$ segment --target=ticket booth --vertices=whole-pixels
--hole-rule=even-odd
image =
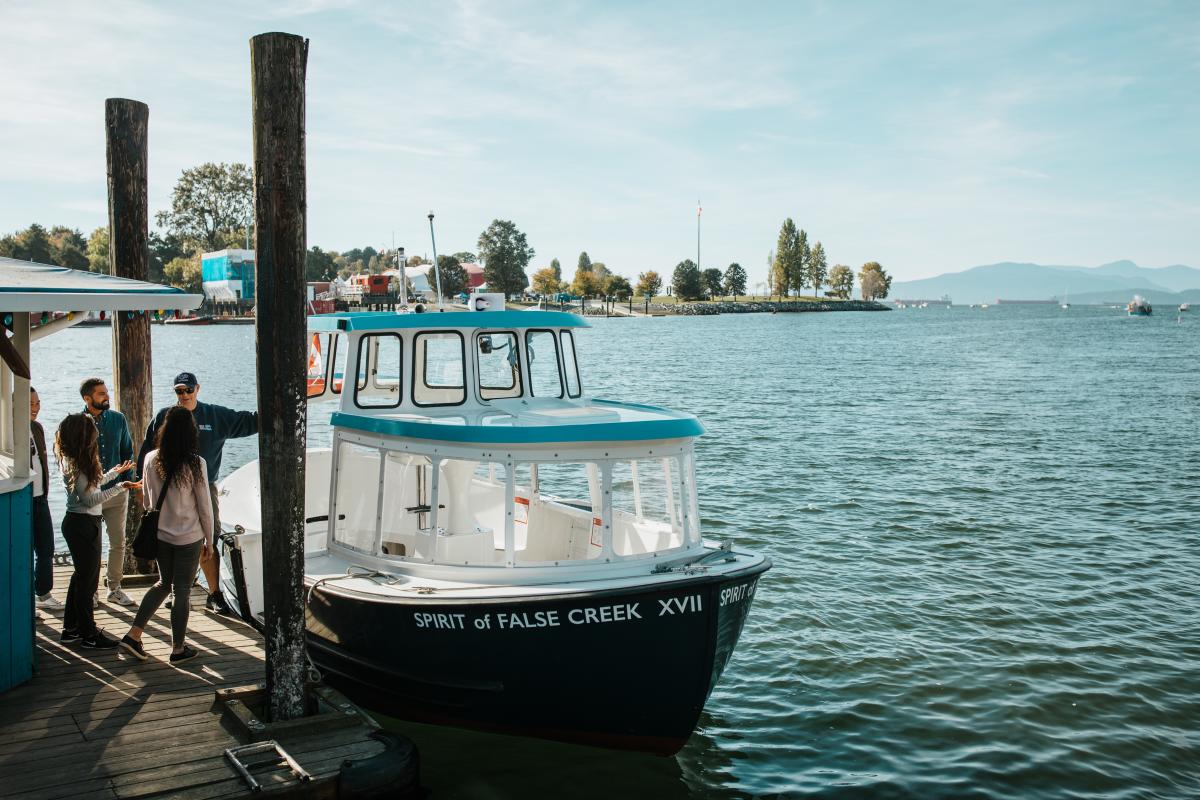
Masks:
[[[0,414],[0,693],[31,678],[34,664],[33,555],[31,521],[32,490],[30,455],[30,389],[31,343],[83,321],[91,311],[94,315],[146,314],[198,308],[203,298],[171,287],[66,268],[0,257]]]

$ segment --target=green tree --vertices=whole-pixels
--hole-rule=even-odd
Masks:
[[[89,266],[89,260],[86,253],[87,247],[87,241],[79,230],[73,229],[63,226],[54,226],[49,232],[48,237],[50,245],[52,263],[57,265],[76,269],[87,270]]]
[[[614,274],[609,276],[604,287],[604,292],[607,296],[614,297],[619,300],[626,300],[631,297],[633,293],[633,289],[628,279],[623,276]]]
[[[562,282],[562,271],[560,262],[557,258],[553,258],[550,264],[550,268],[553,272],[556,281],[560,283]]]
[[[442,291],[445,297],[453,297],[467,290],[468,284],[468,275],[458,258],[458,254],[448,256],[444,255],[438,255],[438,271],[440,275]],[[436,290],[437,276],[430,272],[429,277],[431,286]]]
[[[636,289],[636,294],[644,297],[651,298],[658,295],[662,288],[662,278],[656,271],[651,270],[639,274]]]
[[[333,257],[335,254],[324,251],[319,246],[312,246],[306,254],[306,280],[313,281],[327,281],[332,279],[336,273],[336,269]]]
[[[199,293],[202,289],[202,278],[200,254],[196,253],[189,256],[177,257],[164,266],[164,277],[169,284],[192,293]]]
[[[808,281],[814,290],[814,295],[819,296],[821,287],[825,284],[827,273],[827,263],[823,245],[818,241],[813,245],[808,257],[807,270]]]
[[[173,191],[170,209],[156,214],[157,224],[172,233],[190,246],[205,251],[214,251],[243,243],[246,228],[251,224],[253,212],[253,180],[250,168],[242,163],[209,163],[183,171]]]
[[[577,269],[576,273],[570,285],[569,290],[572,294],[584,298],[588,298],[602,293],[602,285],[592,270],[589,265],[587,269]]]
[[[468,251],[460,251],[453,254],[452,255],[459,264],[476,263],[477,257],[475,254]]]
[[[745,269],[735,262],[729,265],[726,270],[723,277],[723,288],[725,293],[735,299],[737,296],[745,294],[748,276]]]
[[[158,283],[165,282],[165,268],[168,263],[177,258],[187,255],[188,251],[183,241],[170,232],[163,234],[153,230],[149,235],[149,249],[148,272],[149,280]]]
[[[854,278],[853,271],[847,266],[839,264],[831,268],[828,277],[832,292],[838,297],[845,299],[849,299],[853,290]]]
[[[787,218],[782,225],[777,241],[771,272],[771,280],[773,291],[783,297],[794,289],[798,291],[800,287],[800,275],[803,262],[800,235],[791,218]]]
[[[586,251],[582,251],[579,256],[577,262],[577,271],[590,271],[592,267],[592,263]]]
[[[88,262],[88,270],[95,273],[109,273],[109,231],[108,226],[96,228],[88,238],[86,250]]]
[[[723,287],[723,276],[721,271],[717,268],[708,268],[702,271],[702,277],[705,289],[710,299],[714,299],[721,294]]]
[[[703,299],[705,292],[701,271],[691,259],[686,259],[678,264],[673,271],[672,282],[672,291],[678,300],[686,300]]]
[[[802,229],[797,233],[794,256],[789,265],[789,284],[798,296],[803,293],[803,288],[808,284],[808,266],[810,251],[806,232]]]
[[[889,292],[892,279],[884,270],[878,262],[867,262],[860,270],[858,276],[859,280],[860,292],[864,300],[875,300],[887,298]]]
[[[27,229],[21,230],[0,239],[0,255],[16,259],[30,261],[43,264],[53,264],[52,246],[46,228],[34,222]]]
[[[491,290],[510,295],[522,293],[528,284],[528,277],[525,271],[535,252],[528,244],[525,235],[510,221],[497,219],[480,235],[478,243],[479,254],[484,260],[484,278]]]
[[[537,294],[548,297],[558,294],[561,289],[562,284],[561,279],[553,266],[543,268],[534,273],[531,284],[533,291]]]

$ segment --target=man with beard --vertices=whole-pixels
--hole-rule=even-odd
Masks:
[[[132,440],[126,417],[119,412],[111,409],[109,395],[105,382],[101,378],[93,377],[82,381],[80,393],[85,405],[85,411],[96,425],[98,432],[98,445],[103,472],[117,465],[130,461],[133,456]],[[125,531],[129,498],[125,492],[120,492],[102,504],[102,515],[109,542],[107,569],[108,602],[131,606],[136,604],[122,589],[125,549]],[[137,482],[137,465],[102,486],[102,490],[125,481]],[[98,591],[94,603],[100,602]]]

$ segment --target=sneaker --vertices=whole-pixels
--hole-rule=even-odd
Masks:
[[[119,644],[118,640],[110,637],[102,631],[98,630],[95,636],[82,638],[80,642],[81,647],[89,649],[113,649],[117,648]]]
[[[55,611],[64,609],[65,605],[62,601],[56,598],[51,593],[36,597],[36,607],[40,609]]]
[[[81,639],[81,636],[77,630],[64,630],[60,633],[60,643],[72,643]]]
[[[222,592],[219,590],[216,592],[208,595],[206,602],[206,608],[213,611],[219,615],[230,617],[235,616],[235,613],[226,600]]]
[[[120,647],[128,653],[142,661],[146,661],[149,657],[143,647],[141,642],[127,635],[120,640]]]
[[[119,587],[114,590],[110,591],[107,596],[108,603],[115,603],[124,606],[133,606],[137,603],[130,597]]]
[[[190,660],[195,658],[199,655],[197,650],[186,644],[180,653],[172,653],[170,657],[170,663],[176,665]]]

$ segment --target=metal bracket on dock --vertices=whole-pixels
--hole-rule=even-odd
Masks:
[[[247,784],[251,792],[259,792],[263,788],[250,771],[251,767],[259,767],[268,764],[278,767],[284,765],[302,782],[311,781],[311,775],[303,768],[274,739],[262,742],[224,749],[224,754]],[[259,761],[252,763],[244,763],[241,758],[265,754],[272,753],[278,758],[270,761]]]

